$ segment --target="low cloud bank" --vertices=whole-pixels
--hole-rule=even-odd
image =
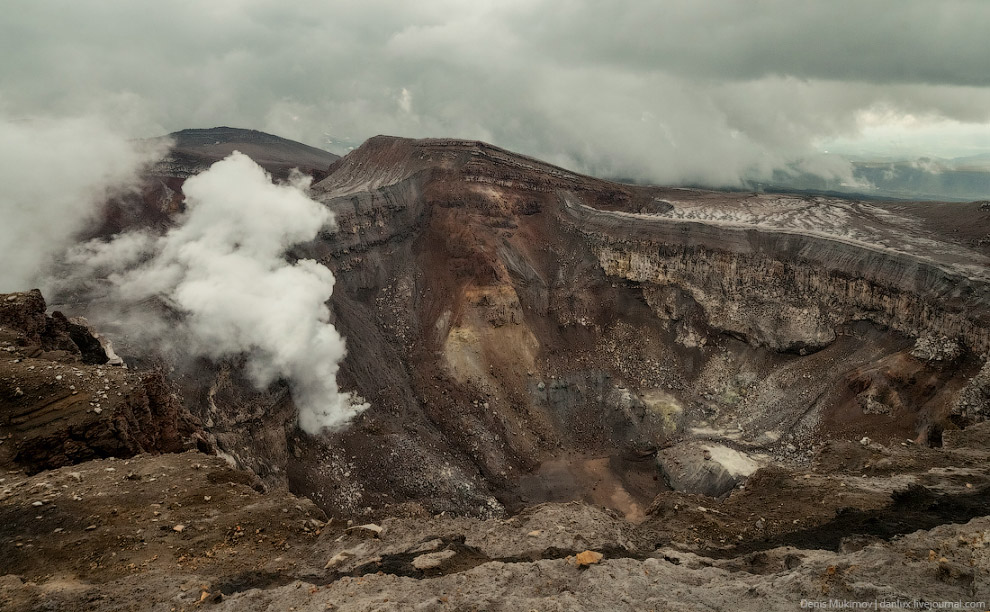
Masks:
[[[129,140],[100,121],[90,118],[27,118],[17,120],[0,116],[0,259],[0,292],[24,290],[39,285],[54,257],[64,250],[67,244],[92,221],[108,198],[135,188],[141,168],[161,156],[162,148],[149,148],[148,144]]]

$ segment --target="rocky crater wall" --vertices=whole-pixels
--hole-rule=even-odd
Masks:
[[[990,290],[986,282],[938,265],[923,258],[819,236],[680,221],[631,219],[594,209],[564,205],[565,214],[589,240],[602,268],[609,275],[655,286],[676,286],[687,292],[704,311],[710,325],[757,345],[785,351],[816,350],[834,341],[837,326],[847,321],[868,320],[915,337],[936,336],[954,340],[981,356],[990,350]],[[653,307],[663,316],[677,320],[679,313],[655,301]]]

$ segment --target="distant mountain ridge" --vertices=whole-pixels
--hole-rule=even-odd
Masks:
[[[800,192],[870,199],[888,199],[914,201],[952,201],[961,202],[990,199],[990,170],[986,166],[985,158],[980,155],[950,160],[926,158],[907,161],[879,161],[851,160],[855,184],[844,184],[835,179],[827,179],[807,173],[792,175],[778,171],[769,181],[753,181],[748,184],[750,188],[763,191]]]
[[[162,162],[161,173],[187,176],[198,173],[214,162],[224,158],[236,150],[246,154],[276,177],[285,177],[292,168],[297,168],[319,180],[325,176],[327,170],[339,157],[333,153],[292,140],[254,130],[223,126],[205,129],[184,129],[163,137],[175,142],[169,154]]]

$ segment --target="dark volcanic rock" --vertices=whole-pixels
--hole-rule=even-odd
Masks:
[[[84,325],[70,322],[57,311],[50,316],[45,315],[45,302],[38,290],[0,296],[0,432],[7,442],[0,449],[0,463],[33,472],[102,457],[126,457],[145,452],[177,452],[193,446],[208,451],[213,449],[199,423],[185,408],[161,372],[153,371],[140,373],[105,365],[107,356],[100,342]]]
[[[208,129],[188,129],[172,133],[163,138],[171,140],[173,145],[168,156],[156,166],[155,173],[170,176],[185,178],[206,169],[210,164],[224,158],[236,150],[245,154],[278,178],[285,178],[291,169],[295,168],[319,180],[326,176],[327,168],[340,157],[321,149],[259,131],[226,127],[217,127]]]

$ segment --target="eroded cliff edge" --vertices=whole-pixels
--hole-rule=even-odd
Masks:
[[[663,215],[625,214],[597,210],[564,197],[564,212],[573,219],[574,227],[589,239],[603,269],[608,275],[659,286],[674,286],[686,291],[703,310],[712,326],[737,335],[755,345],[783,351],[820,349],[835,339],[837,326],[851,321],[868,320],[919,338],[932,335],[960,342],[964,348],[981,355],[990,350],[990,328],[988,268],[979,265],[983,258],[976,253],[970,270],[937,260],[938,251],[928,256],[910,254],[836,236],[737,224],[666,219]]]

